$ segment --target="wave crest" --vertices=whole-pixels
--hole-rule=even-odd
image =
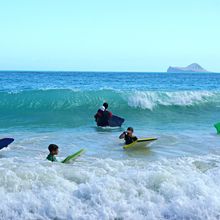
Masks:
[[[78,108],[94,110],[98,107],[105,101],[109,102],[111,110],[120,109],[128,110],[128,108],[136,108],[152,110],[157,107],[168,106],[192,106],[210,104],[218,105],[220,102],[220,92],[214,91],[176,91],[172,92],[162,91],[126,91],[106,90],[84,91],[78,91],[60,89],[56,90],[43,90],[25,91],[17,93],[10,93],[0,92],[0,110],[13,110],[17,109],[28,110],[38,110],[36,111],[45,110],[64,110],[66,111]]]
[[[211,102],[220,101],[219,96],[220,98],[220,93],[215,92],[203,91],[186,91],[170,92],[166,92],[158,91],[160,92],[150,91],[145,92],[141,91],[136,91],[136,92],[127,98],[128,104],[129,106],[137,108],[154,110],[153,109],[157,106],[191,106],[208,103]]]

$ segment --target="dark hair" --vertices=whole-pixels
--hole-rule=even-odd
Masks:
[[[127,130],[133,132],[134,130],[132,127],[128,127]]]
[[[103,103],[103,105],[105,108],[106,110],[108,107],[108,103],[104,102],[106,103]]]
[[[50,152],[53,151],[57,150],[59,147],[55,144],[50,144],[48,147],[48,149]]]

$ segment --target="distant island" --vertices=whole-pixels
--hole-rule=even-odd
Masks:
[[[172,73],[201,73],[210,72],[208,71],[203,68],[198,64],[197,63],[193,63],[191,64],[186,67],[174,67],[170,66],[167,70],[167,72]]]

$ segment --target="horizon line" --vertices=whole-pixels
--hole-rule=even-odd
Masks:
[[[114,71],[116,70],[110,71],[105,71],[97,70],[99,71],[87,70],[0,70],[0,72],[25,72],[23,73],[32,72],[57,72],[78,73],[86,73],[84,72],[93,73],[170,73],[172,72],[156,71],[123,71]],[[220,73],[220,72],[174,72],[171,74],[179,73],[177,74],[188,73],[206,73]]]

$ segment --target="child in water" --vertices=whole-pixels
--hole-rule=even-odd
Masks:
[[[55,156],[56,155],[58,155],[58,149],[59,147],[58,146],[54,144],[50,144],[48,147],[49,152],[50,152],[46,159],[53,162],[57,162],[57,160]]]
[[[126,132],[125,130],[119,137],[119,139],[123,139],[125,140],[125,144],[127,145],[133,143],[135,140],[136,142],[138,138],[135,136],[133,136],[133,133],[134,131],[132,127],[128,127]]]

